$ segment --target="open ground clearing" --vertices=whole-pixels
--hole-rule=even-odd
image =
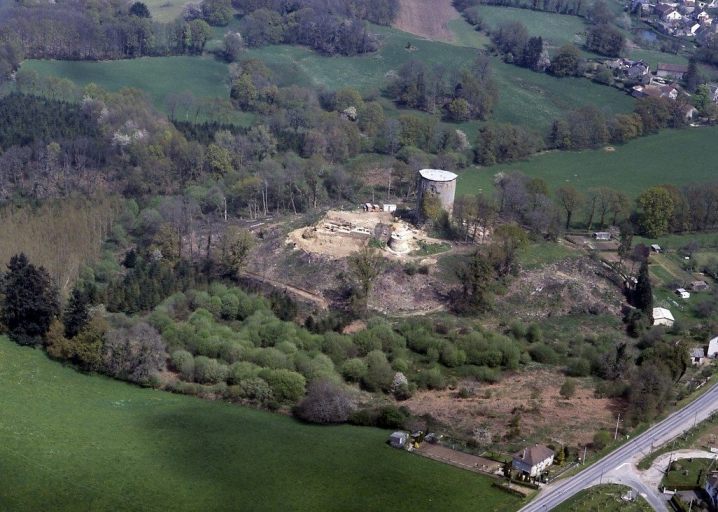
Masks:
[[[634,197],[651,186],[662,184],[686,185],[692,183],[716,181],[715,163],[718,158],[718,148],[715,143],[718,133],[718,127],[702,127],[679,130],[666,130],[659,134],[640,138],[622,146],[616,146],[614,152],[602,149],[573,152],[551,152],[535,156],[526,161],[466,171],[460,175],[457,185],[457,195],[493,191],[493,177],[499,172],[517,170],[546,181],[551,190],[568,184],[584,191],[591,187],[608,186],[617,188]]]
[[[190,2],[186,0],[144,0],[144,2],[150,10],[151,13],[154,20],[160,22],[169,22],[175,19],[181,15],[184,8]]]
[[[653,509],[643,498],[639,497],[634,501],[630,502],[622,499],[630,490],[629,488],[619,485],[612,484],[593,487],[580,493],[574,497],[554,509],[554,512],[573,512],[577,511],[586,512],[651,512]]]
[[[449,22],[460,17],[459,13],[454,7],[451,0],[400,0],[400,11],[393,25],[400,30],[430,39],[449,41],[453,41],[453,33],[449,26]]]
[[[0,337],[0,374],[2,381],[0,432],[0,500],[4,510],[23,511],[48,510],[136,511],[257,510],[432,510],[474,510],[478,501],[486,511],[505,511],[518,509],[519,500],[491,487],[491,479],[386,447],[387,432],[371,428],[309,426],[280,415],[136,387],[101,377],[83,375],[47,359],[41,351],[17,346]]]
[[[456,392],[451,390],[426,392],[419,392],[403,403],[417,414],[429,413],[464,434],[473,435],[479,434],[478,441],[485,442],[490,438],[492,442],[501,442],[509,429],[508,425],[515,411],[519,411],[521,439],[516,440],[518,446],[529,441],[544,442],[574,446],[590,443],[596,431],[602,428],[608,428],[615,423],[615,416],[621,405],[612,399],[595,398],[593,387],[577,387],[576,395],[568,400],[561,398],[559,391],[564,378],[558,371],[533,367],[526,371],[505,375],[498,384],[479,384],[468,381],[459,385],[475,389],[475,396],[464,399],[458,398]]]

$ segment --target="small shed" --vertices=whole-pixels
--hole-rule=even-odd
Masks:
[[[650,247],[652,248],[650,249],[657,253],[661,253],[662,251],[660,245],[656,244],[652,244]]]
[[[677,288],[674,293],[683,299],[689,299],[690,297],[690,293],[683,288]]]
[[[705,352],[703,347],[695,347],[690,350],[691,365],[698,366],[703,365],[706,361]]]
[[[654,307],[653,310],[653,325],[657,326],[661,325],[669,327],[673,326],[675,320],[670,310],[660,307]]]
[[[398,449],[404,448],[409,439],[409,435],[407,432],[397,431],[391,434],[388,441],[391,446],[395,448],[400,448]]]
[[[383,204],[382,207],[383,211],[386,212],[392,213],[396,212],[397,208],[396,204]]]

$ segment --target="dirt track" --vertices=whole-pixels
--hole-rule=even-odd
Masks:
[[[452,41],[454,36],[448,26],[449,21],[459,18],[460,14],[453,6],[451,0],[400,0],[400,11],[398,17],[393,25],[400,30],[433,40]]]

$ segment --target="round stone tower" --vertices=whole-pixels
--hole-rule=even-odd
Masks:
[[[455,195],[457,175],[448,171],[433,169],[424,169],[419,172],[419,180],[417,192],[417,213],[419,218],[423,219],[423,204],[426,197],[436,197],[439,201],[441,208],[451,215],[453,208]]]

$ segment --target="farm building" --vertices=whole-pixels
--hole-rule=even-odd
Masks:
[[[457,175],[448,171],[433,169],[424,169],[419,172],[419,182],[417,190],[417,209],[419,218],[423,220],[425,208],[424,207],[425,200],[430,197],[438,198],[441,208],[450,214],[452,213],[455,195]]]
[[[672,314],[668,309],[660,307],[654,307],[653,310],[653,325],[656,326],[661,325],[669,327],[673,326],[675,320]]]
[[[694,291],[706,291],[710,288],[707,282],[703,280],[699,280],[697,281],[693,281],[690,285],[690,289]]]
[[[679,80],[683,79],[684,76],[688,69],[687,65],[677,64],[659,63],[657,67],[656,74],[659,77],[667,78],[671,78]]]
[[[597,240],[603,241],[607,241],[611,240],[611,233],[607,232],[594,232],[593,234],[593,238]]]
[[[409,435],[407,432],[397,431],[391,434],[388,441],[391,446],[395,448],[403,448],[409,440]]]
[[[554,452],[549,447],[537,444],[526,448],[514,454],[512,462],[513,468],[528,476],[535,477],[541,475],[553,463],[554,457]]]

